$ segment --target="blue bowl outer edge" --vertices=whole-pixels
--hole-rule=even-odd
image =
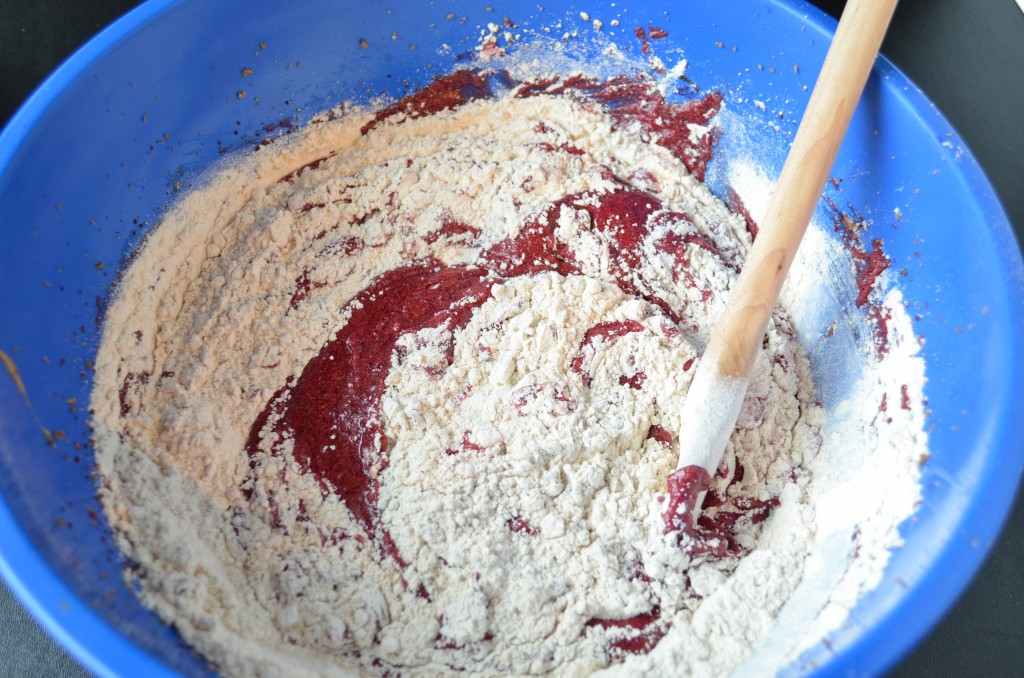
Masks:
[[[1003,417],[990,414],[989,447],[1007,451],[999,464],[991,464],[978,479],[978,487],[986,487],[986,502],[974,502],[963,516],[957,530],[946,543],[905,598],[869,631],[843,650],[837,659],[846,659],[844,663],[829,661],[815,676],[863,676],[880,675],[890,670],[940,624],[960,599],[988,558],[1008,520],[1020,489],[1024,467],[1024,404],[1008,393],[1001,401],[1007,404]],[[1008,217],[990,182],[973,154],[953,126],[915,83],[883,54],[879,54],[874,67],[885,80],[907,83],[899,95],[926,128],[939,137],[939,129],[952,131],[947,140],[966,151],[956,167],[971,188],[975,204],[990,224],[1000,263],[1005,274],[1007,309],[1015,321],[1015,335],[1024,337],[1024,266],[1020,246]],[[832,36],[839,22],[805,0],[769,0],[777,6]],[[1024,359],[1022,348],[1011,343],[1014,352],[1005,361],[1015,368],[1007,383],[1024,384]]]
[[[5,546],[0,555],[0,572],[15,596],[52,638],[98,676],[115,678],[120,675],[141,675],[170,678],[176,674],[126,638],[77,596],[42,556],[18,522],[5,499],[0,494],[0,537]],[[124,38],[174,4],[176,0],[147,0],[112,23],[78,49],[41,83],[10,119],[0,134],[0,167],[7,166],[30,129],[71,82]]]
[[[102,30],[63,61],[32,93],[18,109],[0,132],[0,167],[6,167],[17,150],[28,131],[46,111],[51,103],[64,91],[69,84],[97,60],[138,27],[176,3],[176,0],[147,0],[126,13]]]
[[[950,540],[906,598],[879,623],[835,658],[846,662],[829,661],[818,675],[874,675],[885,672],[927,635],[958,601],[988,556],[1009,516],[1024,466],[1024,406],[1005,398],[1012,416],[994,418],[1005,423],[991,431],[990,447],[1008,451],[1001,464],[991,466],[978,482],[988,487],[986,503],[977,502],[968,510],[960,524],[972,524],[971,532],[961,528]],[[177,675],[147,653],[134,645],[78,598],[36,550],[4,499],[0,496],[0,535],[11,548],[0,554],[0,572],[18,599],[54,638],[97,675]],[[909,84],[900,95],[916,104],[910,107],[929,130],[954,129],[951,141],[968,151],[956,166],[974,190],[973,198],[980,212],[988,217],[995,239],[1006,246],[999,248],[999,259],[1006,274],[1008,305],[1019,335],[1024,335],[1024,267],[1008,218],[982,169],[952,126],[910,79],[882,54],[875,66],[883,76]],[[0,134],[0,167],[8,164],[26,134],[68,84],[128,34],[175,4],[177,0],[147,0],[108,26],[69,57],[26,100]],[[772,4],[830,35],[834,33],[836,22],[832,17],[804,0],[769,0]],[[1024,361],[1018,348],[1008,362],[1015,367],[1013,383],[1024,383]],[[30,579],[36,581],[31,591],[27,583]]]

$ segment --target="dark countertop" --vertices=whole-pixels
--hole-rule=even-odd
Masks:
[[[1024,239],[1024,58],[1024,11],[1012,0],[902,0],[882,50],[942,111],[970,148],[995,187],[1020,239]],[[940,675],[977,676],[1024,675],[1024,502],[1019,498],[997,545],[968,591],[934,632],[890,673],[893,678],[929,677]],[[0,8],[0,123],[5,122],[38,84],[81,44],[137,3],[132,0],[2,0]],[[12,678],[89,675],[39,629],[0,582],[0,675]],[[843,0],[811,0],[815,4],[836,17],[844,5]]]

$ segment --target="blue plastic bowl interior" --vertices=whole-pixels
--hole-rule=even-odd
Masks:
[[[62,66],[24,105],[0,138],[0,348],[17,369],[22,384],[0,372],[0,570],[32,613],[90,669],[101,675],[202,674],[205,665],[122,585],[120,560],[98,506],[87,423],[91,359],[95,354],[104,307],[119,266],[155,222],[168,200],[225,152],[254,147],[281,120],[299,122],[342,101],[401,94],[454,67],[477,44],[482,26],[510,17],[523,35],[545,26],[592,35],[579,10],[605,21],[602,33],[632,55],[639,50],[634,27],[656,25],[670,33],[654,47],[663,56],[680,47],[689,61],[688,77],[707,89],[721,89],[729,109],[748,122],[748,141],[764,150],[759,163],[776,173],[836,24],[801,0],[693,1],[673,4],[588,2],[585,6],[552,0],[525,10],[513,2],[364,3],[315,0],[308,2],[151,0],[103,32]],[[979,566],[1007,514],[1020,475],[1024,365],[1016,338],[1024,335],[1021,261],[1008,222],[980,169],[946,121],[892,65],[879,61],[833,173],[845,180],[831,198],[871,219],[871,237],[882,238],[901,287],[925,344],[931,459],[923,468],[923,502],[903,528],[906,545],[895,553],[881,585],[862,599],[846,625],[790,667],[790,673],[878,674],[909,650],[953,604]],[[42,428],[58,440],[48,446]]]

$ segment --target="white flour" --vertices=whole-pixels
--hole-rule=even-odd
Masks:
[[[172,209],[125,274],[107,319],[92,402],[103,503],[124,554],[135,563],[142,598],[226,675],[325,675],[342,671],[419,675],[613,671],[625,674],[722,675],[751,660],[763,674],[782,666],[841,622],[861,591],[875,584],[916,497],[916,463],[923,448],[919,411],[898,408],[902,392],[871,355],[855,393],[826,420],[790,316],[777,310],[743,411],[713,489],[738,505],[708,508],[704,515],[740,511],[734,534],[742,558],[697,556],[662,534],[659,507],[677,453],[654,432],[679,412],[697,358],[750,240],[745,226],[665,149],[645,142],[641,129],[620,128],[601,108],[562,95],[478,101],[424,118],[393,117],[361,136],[365,113],[323,122],[222,170]],[[450,268],[467,265],[553,208],[555,240],[572,250],[579,274],[548,271],[496,281],[463,330],[442,322],[399,338],[378,408],[388,461],[377,461],[379,525],[373,532],[291,454],[295,440],[271,433],[284,415],[271,414],[252,459],[245,448],[254,422],[279,389],[293,382],[357,309],[348,302],[382,273],[431,256]],[[587,209],[621,188],[613,174],[663,203],[649,218],[641,265],[625,275],[631,285],[679,310],[678,329],[658,306],[615,285],[614,232],[590,229]],[[910,396],[920,403],[923,374],[899,299],[890,300],[894,332],[887,360],[903,360]],[[790,295],[796,330],[820,334],[818,294]],[[712,238],[721,256],[695,245],[677,262],[656,243],[696,235]],[[819,245],[794,271],[795,279],[842,255]],[[887,390],[893,424],[874,425],[869,414]],[[753,209],[765,186],[737,187]],[[893,465],[886,478],[867,482],[880,458]],[[588,336],[592,327],[630,327],[622,334]],[[621,647],[659,641],[648,654],[624,652]],[[778,497],[780,504],[765,522],[757,507]],[[643,633],[615,620],[643,619]],[[442,232],[452,222],[480,230]],[[567,195],[583,196],[554,208],[548,206]],[[399,558],[381,545],[387,533]],[[685,212],[693,222],[660,216]]]

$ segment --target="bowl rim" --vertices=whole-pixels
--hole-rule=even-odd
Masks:
[[[889,609],[877,623],[838,653],[815,676],[875,675],[889,671],[942,622],[966,591],[993,550],[1020,494],[1024,470],[1024,403],[1013,397],[1004,397],[1002,410],[988,413],[989,427],[974,445],[1002,451],[998,458],[990,460],[976,481],[976,487],[985,488],[984,498],[976,491],[943,544],[898,604]],[[965,141],[918,85],[880,52],[873,69],[885,80],[905,85],[894,92],[930,133],[964,151],[954,169],[971,189],[970,196],[979,214],[984,216],[994,240],[1003,245],[994,249],[1004,279],[1008,313],[1008,330],[1024,337],[1024,261],[1019,240],[992,184]],[[832,38],[839,22],[806,0],[768,0]],[[1005,385],[1024,383],[1024,347],[1010,341]],[[916,512],[901,523],[900,534]]]
[[[178,675],[163,663],[134,643],[94,610],[69,587],[53,567],[41,554],[18,522],[4,496],[0,493],[0,573],[12,593],[46,632],[83,665],[98,676],[141,675],[169,678]],[[4,172],[33,128],[67,87],[120,42],[175,4],[179,0],[146,0],[110,24],[65,59],[31,94],[16,111],[0,133],[0,175]]]

